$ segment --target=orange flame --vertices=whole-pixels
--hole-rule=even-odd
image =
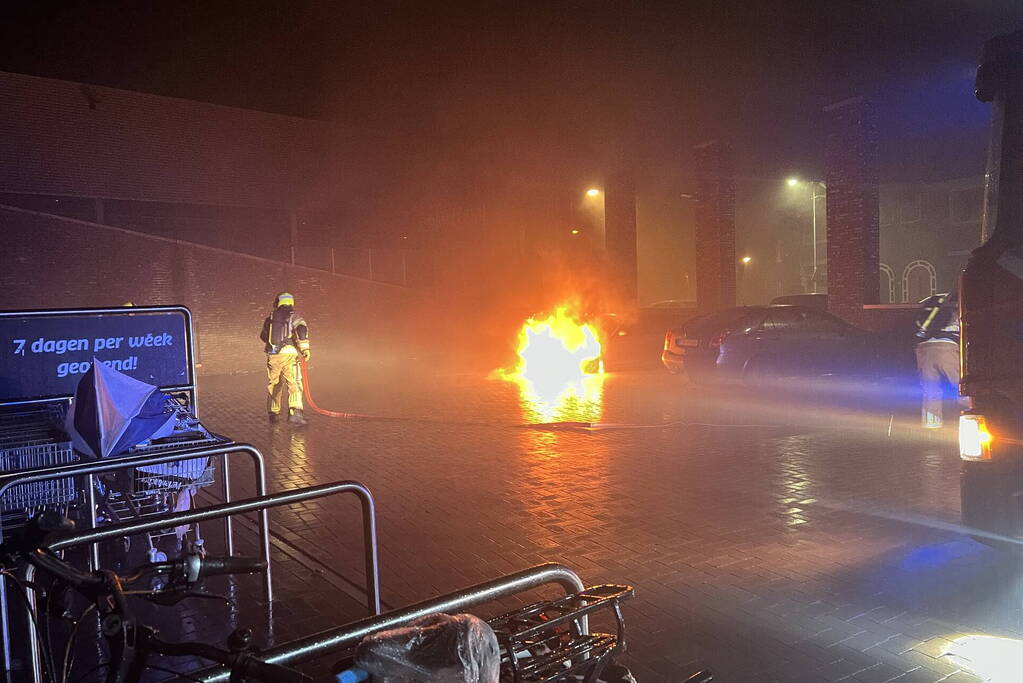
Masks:
[[[542,421],[596,421],[600,419],[603,378],[601,345],[596,327],[580,320],[572,305],[566,304],[556,308],[553,313],[541,319],[529,318],[520,329],[517,348],[518,360],[514,370],[498,370],[498,377],[519,384],[522,404],[527,418]]]

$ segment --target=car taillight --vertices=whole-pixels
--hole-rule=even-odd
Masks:
[[[959,445],[960,457],[965,460],[991,460],[991,444],[993,437],[987,427],[985,416],[976,414],[966,414],[960,416],[959,429]]]
[[[710,339],[709,343],[709,347],[714,348],[720,347],[723,343],[728,334],[728,330],[723,330],[718,334]]]

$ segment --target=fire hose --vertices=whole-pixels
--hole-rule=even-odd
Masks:
[[[358,420],[389,421],[400,421],[404,418],[392,418],[345,412],[335,411],[320,408],[313,399],[310,387],[307,361],[305,357],[299,356],[303,395],[306,403],[315,413],[330,417]]]
[[[594,432],[615,430],[658,429],[687,426],[711,427],[768,428],[775,425],[739,424],[719,424],[677,421],[653,424],[608,423],[575,421],[559,421],[542,423],[525,423],[510,425],[504,425],[512,428],[548,431],[575,431]],[[328,410],[318,406],[312,396],[307,361],[304,357],[299,357],[303,394],[307,405],[316,413],[324,416],[359,421],[411,422],[484,427],[502,426],[492,422],[444,420],[410,417],[383,416]]]
[[[339,418],[362,421],[422,422],[448,424],[456,424],[466,426],[494,426],[493,423],[478,421],[465,421],[435,420],[424,418],[381,416],[330,410],[319,407],[312,395],[309,379],[308,364],[304,357],[299,357],[303,394],[307,404],[315,413],[329,417]],[[558,422],[556,423],[530,424],[512,425],[519,428],[552,428],[575,429],[594,429],[598,423],[578,422]]]

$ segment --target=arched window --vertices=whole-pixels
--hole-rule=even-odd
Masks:
[[[936,272],[932,264],[924,260],[917,260],[908,264],[904,270],[902,279],[903,291],[903,302],[910,303],[915,303],[936,293]]]
[[[895,294],[895,277],[893,269],[885,263],[880,263],[880,297],[882,303],[896,303]]]

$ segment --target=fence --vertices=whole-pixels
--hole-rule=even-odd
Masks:
[[[357,277],[372,281],[407,287],[427,288],[434,285],[436,279],[433,259],[430,252],[415,250],[297,245],[291,248],[291,264],[327,271],[333,274]]]
[[[0,204],[61,217],[97,223],[144,234],[178,240],[316,269],[334,274],[350,276],[387,284],[409,287],[431,287],[435,282],[432,252],[412,249],[339,247],[330,245],[338,233],[335,227],[313,224],[303,218],[301,211],[262,207],[225,206],[74,196],[41,195],[0,192]]]

